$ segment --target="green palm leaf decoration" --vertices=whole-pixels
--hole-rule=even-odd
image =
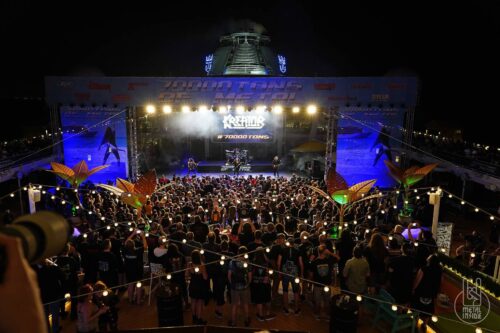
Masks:
[[[327,174],[327,185],[328,193],[325,192],[317,187],[309,186],[310,189],[324,197],[332,203],[339,211],[339,216],[340,222],[343,222],[343,217],[355,204],[365,200],[381,196],[377,195],[364,196],[370,191],[377,179],[375,179],[364,181],[348,187],[347,183],[341,175],[330,169]]]

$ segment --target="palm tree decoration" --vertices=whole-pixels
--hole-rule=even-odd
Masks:
[[[410,187],[421,180],[434,169],[438,165],[435,163],[426,165],[422,167],[413,166],[407,169],[402,169],[398,167],[388,160],[383,160],[389,170],[389,174],[404,188],[404,200],[403,211],[401,212],[403,216],[410,216],[412,211],[412,210],[409,206],[409,199]]]
[[[154,169],[149,171],[138,179],[136,183],[132,183],[120,178],[116,179],[116,187],[111,185],[99,184],[98,186],[103,188],[115,194],[125,203],[137,209],[140,217],[142,208],[146,203],[147,201],[155,191],[156,185],[156,172]]]
[[[54,173],[63,179],[69,182],[72,187],[76,189],[88,178],[95,173],[99,171],[108,167],[110,165],[104,165],[96,167],[90,170],[89,171],[88,166],[84,159],[71,168],[65,165],[55,162],[50,162],[52,169],[47,171]]]
[[[308,186],[314,191],[320,194],[332,203],[339,211],[339,222],[343,224],[344,215],[350,211],[356,204],[362,201],[381,196],[377,195],[364,196],[368,193],[375,183],[376,179],[369,180],[358,183],[349,187],[347,183],[341,175],[336,172],[333,168],[329,168],[327,176],[327,193],[315,186]]]
[[[108,167],[110,165],[102,165],[89,170],[88,167],[84,159],[71,168],[65,165],[55,162],[50,162],[52,169],[47,171],[54,173],[60,177],[68,182],[75,190],[85,181],[92,175],[97,172]],[[76,190],[75,196],[80,206],[82,206],[79,195]]]

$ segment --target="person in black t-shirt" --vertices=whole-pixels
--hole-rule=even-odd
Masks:
[[[37,275],[41,294],[41,298],[44,308],[47,322],[48,332],[59,332],[59,323],[60,299],[64,297],[63,289],[64,277],[60,268],[47,258],[42,263],[37,271]],[[48,319],[49,315],[52,315],[52,329],[51,331]]]
[[[104,247],[102,252],[98,256],[97,264],[98,270],[99,279],[103,281],[107,286],[112,287],[116,286],[118,283],[118,260],[115,255],[111,251],[111,241],[108,239],[103,242]]]
[[[70,317],[72,320],[77,318],[77,303],[76,296],[78,292],[78,273],[80,269],[79,265],[75,259],[69,256],[70,246],[71,245],[67,244],[60,255],[56,258],[56,263],[62,272],[64,278],[63,283],[63,293],[70,293],[71,297],[71,312]],[[61,302],[61,311],[63,320],[66,316],[65,307],[65,302]]]
[[[194,236],[194,240],[202,244],[206,242],[206,238],[209,232],[209,228],[207,224],[203,223],[200,217],[199,216],[195,216],[194,224],[190,226],[190,231],[193,232]]]
[[[319,283],[314,285],[313,294],[315,305],[315,316],[317,319],[321,317],[322,310],[328,307],[330,300],[330,291],[325,291],[323,284],[328,286],[332,284],[333,266],[333,261],[326,256],[326,246],[321,244],[318,248],[318,256],[310,265],[312,278],[314,282]]]
[[[128,294],[129,302],[136,304],[141,304],[142,302],[143,289],[132,282],[141,280],[143,277],[143,254],[149,248],[144,233],[138,229],[134,229],[125,242],[124,252],[123,250],[125,272],[127,283],[132,283],[128,285]],[[136,244],[133,239],[140,235],[143,244]]]
[[[389,284],[388,291],[395,299],[397,304],[405,304],[411,301],[412,286],[417,269],[415,259],[408,255],[412,247],[407,243],[403,243],[402,248],[401,246],[402,255],[395,257],[389,259],[388,266]]]

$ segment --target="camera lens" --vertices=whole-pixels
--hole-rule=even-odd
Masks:
[[[14,220],[12,224],[7,227],[0,229],[0,233],[15,236],[21,238],[25,257],[31,264],[41,259],[57,255],[61,252],[71,236],[72,228],[67,220],[62,215],[47,211],[43,211],[28,215],[23,215]]]

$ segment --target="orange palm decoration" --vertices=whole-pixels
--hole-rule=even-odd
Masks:
[[[115,194],[125,203],[137,209],[140,216],[141,210],[151,196],[155,192],[156,184],[156,174],[155,170],[151,170],[139,178],[135,184],[129,182],[119,177],[116,182],[117,187],[103,184],[97,185]]]
[[[345,179],[332,168],[329,168],[327,175],[327,193],[315,186],[308,186],[314,191],[320,194],[332,203],[339,211],[339,222],[343,222],[344,215],[356,204],[362,201],[381,196],[377,195],[364,196],[368,193],[375,183],[376,179],[364,181],[349,187]]]
[[[416,166],[411,167],[407,169],[402,169],[398,167],[388,160],[383,160],[389,170],[389,174],[401,185],[403,185],[404,191],[404,202],[403,215],[409,215],[409,209],[408,205],[409,193],[410,187],[421,180],[434,169],[438,165],[435,163],[426,165],[420,168]]]
[[[71,187],[78,188],[80,184],[84,182],[88,177],[97,172],[108,167],[110,165],[104,165],[96,167],[88,171],[88,167],[84,159],[78,163],[72,168],[69,168],[68,166],[55,162],[50,162],[52,169],[47,171],[54,173],[71,184]]]

